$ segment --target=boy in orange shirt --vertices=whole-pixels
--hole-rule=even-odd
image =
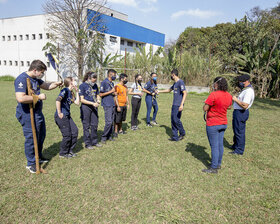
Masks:
[[[115,131],[114,136],[115,138],[118,137],[118,134],[126,134],[122,129],[122,122],[126,120],[126,117],[127,109],[129,109],[128,90],[127,86],[125,85],[128,81],[127,80],[127,75],[122,73],[119,78],[120,80],[119,85],[118,83],[115,87],[115,94],[116,92],[115,101],[116,106],[115,121]]]

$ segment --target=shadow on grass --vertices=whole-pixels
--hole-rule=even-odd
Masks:
[[[275,100],[267,99],[256,98],[253,104],[253,107],[257,107],[261,109],[269,110],[273,110],[276,108],[270,108],[273,107],[280,107],[280,102],[279,100]],[[269,107],[266,107],[262,104],[264,104]]]
[[[61,141],[59,142],[57,142],[50,146],[46,149],[43,152],[44,157],[48,158],[49,161],[42,166],[43,169],[47,168],[47,167],[53,158],[59,154],[60,149],[60,145]],[[83,143],[83,139],[81,136],[77,141],[76,147],[73,149],[74,153],[77,153],[84,149],[82,143]]]
[[[191,152],[192,156],[199,160],[207,167],[210,165],[211,161],[211,159],[209,155],[205,150],[206,150],[206,147],[194,144],[195,143],[188,143],[185,150],[187,152]]]
[[[231,149],[232,146],[224,137],[223,142],[224,147],[225,147],[229,149]]]
[[[160,127],[164,127],[167,135],[170,137],[172,137],[172,129],[168,126],[164,125],[160,125]]]

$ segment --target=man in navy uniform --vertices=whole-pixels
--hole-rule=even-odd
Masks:
[[[172,137],[168,140],[172,141],[178,141],[183,139],[185,135],[185,131],[181,121],[181,117],[186,97],[187,94],[185,85],[183,81],[178,76],[178,70],[174,68],[171,72],[171,79],[174,80],[174,84],[169,89],[158,91],[161,93],[168,93],[172,91],[173,91],[174,95],[173,96],[173,102],[171,114]],[[180,135],[179,137],[178,135],[178,131]]]
[[[101,141],[103,144],[108,140],[114,141],[113,137],[112,139],[113,129],[114,116],[115,106],[114,98],[115,96],[115,90],[113,81],[116,79],[116,71],[112,69],[109,69],[107,73],[107,78],[101,82],[100,89],[100,97],[102,98],[101,103],[101,107],[102,105],[104,110],[105,116],[105,123],[104,130],[102,136]]]
[[[42,155],[43,144],[46,134],[45,120],[42,111],[43,103],[42,101],[46,99],[46,95],[44,93],[40,93],[40,88],[47,90],[51,90],[62,84],[58,82],[47,83],[42,80],[44,73],[47,69],[46,65],[42,61],[38,60],[34,60],[31,64],[28,71],[21,74],[17,77],[14,83],[15,89],[16,99],[18,103],[16,110],[16,116],[21,125],[23,129],[23,133],[25,137],[25,153],[27,160],[27,164],[26,168],[32,173],[36,173],[35,156],[33,137],[30,117],[30,113],[29,104],[32,103],[35,105],[34,109],[34,119],[36,130],[38,144],[39,162],[42,163],[47,161]],[[31,87],[34,93],[33,97],[28,95],[27,82],[27,78],[29,78],[31,83]]]
[[[233,107],[234,109],[233,114],[233,118],[232,123],[234,135],[233,141],[234,141],[232,148],[235,151],[229,152],[232,154],[243,155],[245,147],[245,137],[246,121],[248,120],[249,116],[249,109],[252,105],[255,97],[254,90],[250,82],[250,76],[246,74],[238,77],[239,85],[241,91],[237,98],[235,95],[232,99],[234,100]]]

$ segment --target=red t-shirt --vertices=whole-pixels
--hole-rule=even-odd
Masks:
[[[206,125],[208,126],[223,125],[227,124],[227,110],[230,105],[232,105],[232,98],[231,94],[225,91],[213,91],[208,97],[205,102],[206,105],[207,103],[210,107],[209,111],[207,113]]]

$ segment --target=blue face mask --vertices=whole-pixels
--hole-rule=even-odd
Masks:
[[[157,79],[157,77],[153,77],[153,81],[156,81]]]
[[[112,76],[111,79],[114,80],[116,79],[116,76]]]
[[[242,90],[244,87],[244,83],[240,82],[239,81],[239,86]]]

